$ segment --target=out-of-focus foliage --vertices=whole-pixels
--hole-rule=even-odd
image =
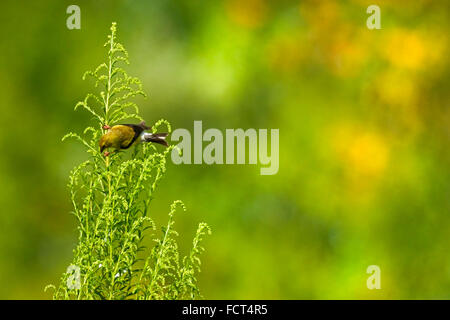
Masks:
[[[69,264],[76,239],[76,221],[69,214],[71,201],[65,187],[69,170],[84,159],[83,149],[59,141],[68,128],[79,132],[90,119],[82,112],[73,113],[72,107],[89,88],[78,76],[104,55],[98,43],[111,21],[117,21],[131,57],[130,72],[141,79],[150,97],[139,105],[143,117],[149,124],[160,118],[170,118],[174,128],[192,129],[194,120],[203,120],[203,128],[280,128],[280,170],[276,176],[260,176],[257,165],[168,165],[167,175],[156,193],[150,216],[158,223],[165,220],[164,209],[176,198],[183,199],[192,214],[179,217],[179,233],[195,234],[191,221],[206,220],[215,232],[205,243],[208,249],[198,281],[205,298],[370,298],[450,298],[450,272],[449,129],[450,125],[449,66],[449,3],[445,1],[377,1],[381,9],[381,31],[366,28],[367,8],[374,1],[288,1],[249,0],[199,1],[80,1],[82,30],[68,30],[65,25],[67,2],[54,0],[29,3],[8,2],[2,5],[0,21],[2,64],[0,83],[2,90],[0,138],[4,153],[0,160],[0,227],[0,298],[50,298],[43,290],[44,284],[57,282],[60,272]],[[366,267],[373,264],[381,266],[381,290],[366,289]],[[187,253],[191,243],[180,243],[180,250]]]

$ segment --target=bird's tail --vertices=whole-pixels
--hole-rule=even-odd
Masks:
[[[168,147],[168,144],[166,140],[165,140],[168,135],[168,133],[144,133],[144,134],[142,137],[143,142],[151,142],[160,144],[166,146],[164,147]]]

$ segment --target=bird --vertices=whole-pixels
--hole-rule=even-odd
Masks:
[[[127,149],[134,144],[145,142],[151,142],[163,145],[168,148],[168,142],[165,140],[169,133],[150,133],[145,131],[152,128],[146,126],[145,121],[143,121],[138,124],[122,124],[111,126],[105,124],[102,128],[108,131],[104,134],[103,134],[99,141],[100,152],[102,153],[106,148],[113,148],[116,150],[122,150]],[[104,154],[106,157],[110,154],[107,150]]]

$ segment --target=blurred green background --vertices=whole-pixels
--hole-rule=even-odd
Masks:
[[[203,120],[203,128],[280,128],[280,169],[277,175],[261,176],[257,165],[170,165],[153,202],[152,214],[157,222],[164,223],[170,202],[181,198],[189,209],[177,218],[181,249],[186,251],[199,221],[210,223],[214,234],[206,239],[199,284],[205,299],[409,299],[450,298],[450,246],[449,129],[450,125],[449,20],[449,1],[297,1],[237,0],[215,1],[184,0],[174,1],[56,1],[2,1],[0,19],[1,72],[0,167],[0,299],[49,299],[52,294],[42,290],[50,282],[55,284],[70,263],[77,233],[66,186],[70,169],[88,157],[75,141],[61,142],[61,137],[68,131],[80,132],[93,121],[84,111],[73,111],[74,104],[92,90],[93,81],[82,81],[81,74],[105,61],[104,43],[112,21],[118,22],[118,37],[130,53],[129,74],[140,78],[150,98],[136,100],[148,124],[164,117],[176,128],[192,129],[194,120]],[[81,7],[81,30],[66,29],[66,8],[73,3]],[[381,9],[381,30],[366,29],[366,7],[377,3]],[[366,268],[373,263],[381,268],[381,290],[366,289]]]

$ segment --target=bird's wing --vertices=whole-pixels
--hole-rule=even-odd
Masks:
[[[117,137],[117,143],[116,147],[122,149],[126,149],[130,147],[134,141],[136,136],[135,131],[131,127],[123,125],[115,125],[111,130],[114,134],[115,137]]]
[[[122,145],[122,149],[126,149],[130,147],[136,140],[144,130],[141,126],[133,124],[124,124],[119,126],[124,127],[123,131],[126,132],[127,136],[131,137],[131,139],[127,139],[123,141]]]

